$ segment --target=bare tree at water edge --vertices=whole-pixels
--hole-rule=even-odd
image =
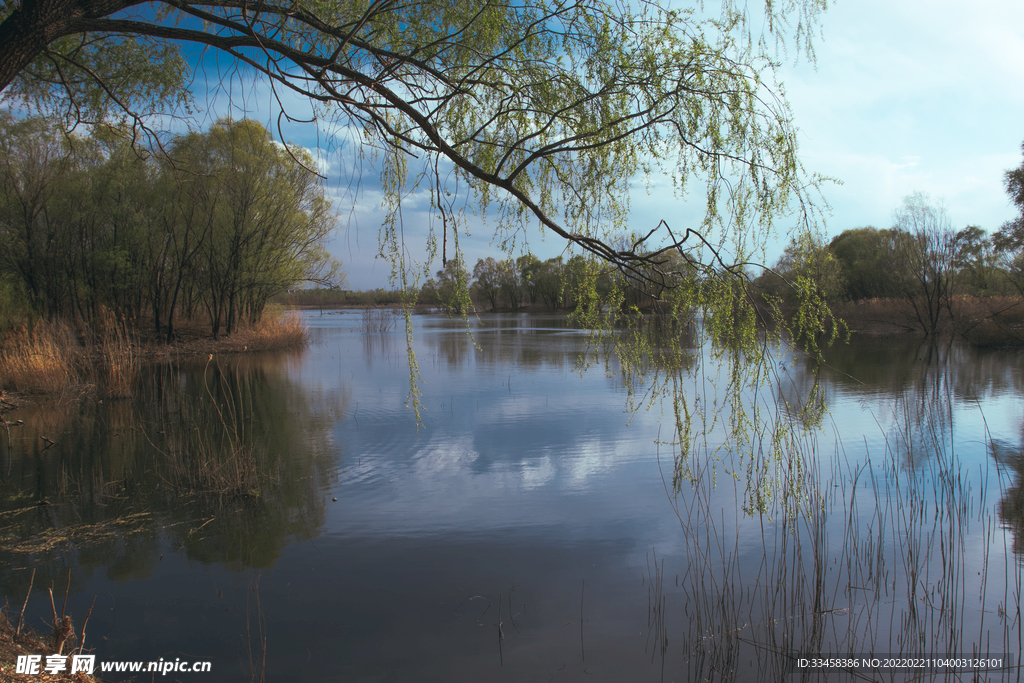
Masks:
[[[895,214],[893,264],[900,280],[900,289],[910,301],[919,324],[926,334],[934,336],[937,332],[943,317],[952,318],[951,298],[955,295],[956,277],[957,235],[944,208],[931,205],[926,195],[916,193],[905,198],[903,205]]]

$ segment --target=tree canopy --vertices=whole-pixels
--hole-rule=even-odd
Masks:
[[[791,209],[811,212],[788,109],[775,82],[776,56],[790,45],[807,52],[823,0],[766,2],[761,13],[748,14],[747,4],[724,0],[720,12],[667,9],[652,1],[630,5],[600,1],[518,0],[484,2],[363,0],[168,2],[139,3],[133,0],[4,0],[0,10],[0,85],[6,97],[61,111],[77,122],[125,112],[143,124],[145,114],[187,101],[185,47],[189,43],[223,52],[268,81],[278,99],[296,92],[312,101],[316,117],[353,130],[365,151],[382,154],[384,182],[397,212],[399,188],[419,182],[430,188],[443,233],[442,260],[447,260],[447,238],[461,216],[451,200],[458,183],[468,181],[482,206],[496,209],[500,241],[510,239],[528,217],[588,252],[627,269],[704,238],[721,247],[728,238],[740,259],[771,234],[780,215]],[[681,196],[702,185],[704,217],[698,226],[632,226],[629,219],[629,194],[638,179],[665,172]],[[644,267],[636,272],[659,280],[672,275]],[[616,248],[612,236],[634,235]]]
[[[1018,292],[1024,295],[1024,162],[1020,167],[1007,170],[1004,177],[1006,191],[1012,202],[1020,212],[1018,216],[1006,222],[993,237],[993,244],[1000,257],[1000,261]]]
[[[256,323],[270,298],[299,282],[338,283],[338,267],[323,246],[336,221],[321,183],[302,166],[303,150],[287,151],[274,144],[265,128],[253,121],[218,121],[206,132],[178,137],[171,146],[177,166],[157,156],[139,157],[122,137],[99,128],[91,137],[66,136],[42,119],[32,117],[20,120],[0,112],[0,281],[17,283],[33,307],[45,316],[96,320],[104,307],[130,318],[151,320],[156,332],[173,337],[176,317],[192,318],[201,310],[211,324],[213,335],[230,331],[240,322]]]

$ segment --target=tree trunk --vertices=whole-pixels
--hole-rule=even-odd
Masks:
[[[0,90],[4,89],[53,41],[63,36],[82,32],[76,25],[78,19],[93,19],[108,16],[127,7],[142,3],[122,0],[23,0],[21,6],[0,23]]]

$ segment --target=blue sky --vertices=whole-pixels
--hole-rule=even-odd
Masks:
[[[832,208],[825,228],[829,237],[849,228],[871,225],[888,228],[903,197],[920,190],[945,207],[955,229],[974,224],[992,232],[1016,214],[1003,188],[1003,172],[1021,164],[1024,135],[1024,4],[1018,0],[983,0],[969,5],[943,0],[839,0],[823,16],[815,66],[789,56],[780,73],[799,133],[800,155],[807,170],[834,177],[841,183],[825,185],[823,195]],[[301,124],[284,127],[285,138],[311,148],[320,148],[329,188],[341,216],[340,229],[330,246],[333,253],[343,261],[351,288],[389,287],[390,265],[377,257],[381,196],[373,167],[357,160],[353,144],[342,131]],[[196,74],[196,91],[210,90],[209,100],[196,96],[207,120],[226,114],[248,114],[276,127],[276,119],[268,114],[269,91],[242,78],[223,80],[209,54]],[[636,229],[656,225],[661,218],[670,218],[681,228],[700,219],[699,194],[690,202],[658,189],[633,197]],[[429,213],[423,192],[408,197],[403,214],[409,258],[420,262],[424,259],[423,241]],[[502,256],[498,245],[492,243],[493,233],[468,206],[470,237],[460,240],[470,266],[480,257]],[[525,234],[531,250],[543,259],[560,254],[565,244],[535,231]],[[288,97],[288,110],[301,117],[304,103]],[[768,251],[769,262],[781,254],[781,242]]]
[[[816,70],[806,65],[787,66],[782,73],[801,134],[801,155],[808,168],[842,179],[843,185],[830,188],[825,193],[834,211],[828,227],[830,235],[858,225],[890,226],[892,212],[903,196],[919,190],[945,205],[956,229],[973,223],[991,232],[1016,214],[1003,188],[1003,172],[1022,163],[1021,145],[1024,140],[1024,3],[1014,0],[983,0],[973,3],[860,0],[840,0],[825,14]]]

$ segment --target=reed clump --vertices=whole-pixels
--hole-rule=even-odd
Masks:
[[[83,350],[71,329],[64,323],[39,320],[32,326],[25,324],[7,335],[0,351],[0,386],[17,391],[31,393],[59,393],[81,382],[80,370],[83,362]]]
[[[241,429],[231,422],[234,416],[222,415],[223,430],[219,438],[205,418],[209,417],[182,405],[179,409],[177,419],[164,425],[166,436],[164,458],[160,465],[161,475],[176,492],[185,495],[211,495],[217,498],[259,497],[263,483],[256,449],[244,440]],[[230,412],[230,408],[212,408],[216,412]],[[204,413],[213,407],[206,404]]]
[[[205,494],[220,498],[259,497],[263,488],[265,476],[261,476],[261,466],[255,448],[246,444],[236,448],[216,449],[206,440],[200,438],[192,445],[198,449],[190,453],[180,448],[169,448],[166,462],[167,478],[176,490],[185,494]]]
[[[219,499],[232,498],[259,498],[265,489],[277,485],[281,479],[280,462],[275,466],[267,461],[265,448],[253,439],[252,395],[247,387],[211,366],[212,354],[203,375],[205,394],[188,401],[182,400],[167,413],[161,431],[164,435],[163,459],[158,469],[174,491],[187,495],[212,496]]]
[[[362,313],[362,327],[363,331],[368,333],[379,332],[389,332],[395,327],[399,312],[399,309],[391,308],[385,309],[364,309]]]
[[[107,396],[114,398],[125,398],[132,395],[132,383],[139,369],[140,359],[138,336],[134,328],[124,316],[118,317],[112,312],[104,307],[100,311],[99,326],[100,352]]]
[[[257,323],[239,329],[232,336],[233,346],[243,345],[241,350],[250,351],[268,351],[292,349],[304,347],[309,341],[309,331],[298,312],[285,312],[275,307],[269,307]]]

